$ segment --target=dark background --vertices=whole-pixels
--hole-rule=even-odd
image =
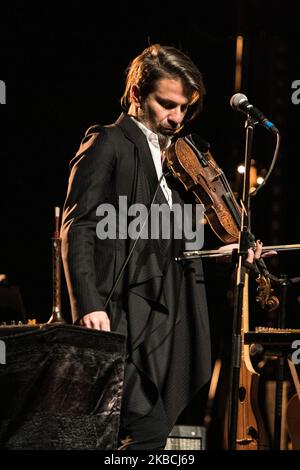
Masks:
[[[119,100],[123,92],[124,71],[130,61],[151,43],[159,42],[181,48],[188,53],[203,73],[207,91],[203,112],[189,130],[195,131],[212,144],[213,153],[235,190],[241,193],[241,177],[237,177],[236,168],[244,159],[244,115],[234,112],[229,105],[230,97],[234,94],[235,58],[235,43],[237,34],[243,34],[244,43],[242,92],[276,124],[282,135],[282,144],[278,163],[266,186],[253,201],[252,231],[267,245],[299,243],[299,128],[300,106],[291,104],[292,82],[300,78],[300,63],[299,2],[245,0],[241,1],[184,3],[177,7],[173,2],[145,3],[126,2],[105,6],[103,1],[96,6],[83,1],[63,8],[63,3],[46,3],[33,6],[20,2],[9,7],[1,6],[0,29],[0,79],[5,81],[7,89],[7,104],[0,106],[1,208],[0,272],[7,273],[12,283],[20,287],[28,317],[44,322],[50,317],[52,305],[51,274],[51,239],[54,227],[54,206],[63,206],[67,187],[68,163],[76,151],[87,127],[95,123],[107,124],[115,121],[121,111]],[[230,302],[224,302],[230,281],[228,275],[214,274],[216,265],[208,266],[208,294],[213,333],[214,354],[218,355],[223,343],[223,336],[231,331]],[[255,131],[254,154],[258,172],[268,168],[274,151],[274,137],[258,126]],[[280,254],[267,265],[277,275],[285,273],[290,277],[300,276],[299,252]],[[288,289],[287,327],[300,327],[299,288],[295,286]],[[206,248],[219,245],[210,230],[206,229]],[[63,288],[63,307],[67,319],[69,315],[68,298]],[[276,316],[269,317],[264,312],[261,320],[276,326]]]

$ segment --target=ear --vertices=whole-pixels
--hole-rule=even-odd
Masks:
[[[133,85],[131,88],[131,103],[135,105],[136,107],[140,107],[141,105],[140,89],[139,88],[137,85]]]

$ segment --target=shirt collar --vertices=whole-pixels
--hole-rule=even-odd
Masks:
[[[130,116],[130,118],[134,121],[144,134],[149,142],[151,142],[151,143],[159,148],[160,148],[159,142],[158,135],[149,129],[142,123],[135,118],[134,116]],[[171,138],[168,138],[168,142],[166,147],[170,147],[169,146],[171,143]]]

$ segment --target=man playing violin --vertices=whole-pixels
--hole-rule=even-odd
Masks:
[[[171,139],[192,119],[200,112],[205,91],[200,71],[187,55],[176,48],[156,44],[149,47],[133,60],[128,69],[124,93],[121,100],[124,111],[114,124],[106,126],[97,125],[88,129],[77,153],[71,163],[71,171],[62,224],[62,252],[74,323],[91,328],[122,333],[127,336],[127,352],[120,429],[120,449],[163,449],[169,433],[181,412],[209,379],[211,371],[210,333],[201,259],[179,263],[174,260],[184,249],[184,239],[155,239],[139,237],[135,245],[130,236],[122,237],[99,236],[97,228],[99,209],[104,204],[109,204],[116,208],[120,196],[127,197],[128,206],[139,203],[148,208],[154,203],[167,205],[171,209],[173,203],[184,204],[186,196],[181,189],[164,178],[162,166],[165,151],[171,143]],[[116,280],[125,262],[126,266],[118,282]]]

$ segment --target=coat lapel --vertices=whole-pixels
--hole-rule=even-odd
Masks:
[[[128,115],[122,113],[118,119],[115,124],[119,126],[122,130],[126,137],[134,143],[137,149],[138,156],[141,166],[143,169],[149,183],[151,195],[152,200],[158,184],[158,180],[153,160],[146,137],[143,133]]]

